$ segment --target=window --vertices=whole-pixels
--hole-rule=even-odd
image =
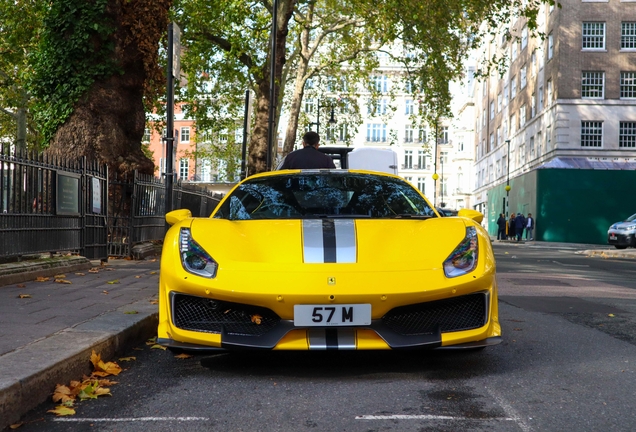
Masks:
[[[621,121],[619,129],[619,148],[636,148],[636,122],[625,122]]]
[[[582,22],[582,49],[587,50],[592,50],[605,49],[605,22]]]
[[[490,104],[490,119],[493,120],[495,116],[495,105],[494,101],[491,101]]]
[[[621,49],[636,49],[636,22],[621,22]]]
[[[526,117],[527,113],[526,104],[524,104],[520,107],[519,120],[519,127],[521,128],[525,125],[526,121]]]
[[[502,160],[498,159],[496,161],[495,167],[496,165],[496,172],[495,177],[498,178],[501,176],[501,161]]]
[[[307,113],[313,113],[314,109],[314,100],[311,98],[306,98],[304,104],[304,112]]]
[[[482,126],[483,128],[486,124],[486,109],[483,109],[482,112]]]
[[[495,148],[494,147],[495,141],[494,143],[495,136],[494,138],[494,133],[491,133],[489,137],[489,146],[487,150],[487,152],[491,152],[490,151]]]
[[[520,89],[522,89],[526,87],[527,83],[527,66],[524,65],[521,69],[520,72]]]
[[[505,171],[506,174],[508,172],[507,161],[507,156],[505,155],[503,156],[502,157],[502,175]]]
[[[425,194],[425,178],[423,177],[418,177],[417,180],[417,189],[424,194]]]
[[[500,125],[497,129],[497,145],[501,144],[502,142],[502,129]]]
[[[509,87],[507,83],[504,87],[504,91],[503,102],[504,106],[507,106],[509,102]]]
[[[405,127],[405,131],[404,142],[413,142],[413,129],[411,125],[406,125]]]
[[[418,150],[417,159],[418,157],[417,164],[419,169],[427,169],[427,161],[425,152],[422,150]]]
[[[537,145],[537,157],[540,157],[542,153],[542,149],[543,141],[542,132],[540,131],[538,132],[537,133],[537,137],[536,141]]]
[[[517,43],[516,41],[512,41],[511,44],[511,61],[514,61],[517,57]]]
[[[423,142],[427,142],[427,130],[424,128],[418,130],[418,142],[425,143]]]
[[[182,143],[186,143],[190,141],[190,127],[181,127],[181,135],[180,140]]]
[[[377,123],[373,124],[367,124],[367,135],[366,137],[368,142],[386,142],[386,124],[380,124]]]
[[[531,111],[530,118],[534,118],[534,117],[536,114],[536,94],[534,93],[532,93],[531,98]]]
[[[521,50],[522,50],[527,46],[528,40],[528,29],[527,25],[523,27],[521,33]]]
[[[553,58],[554,52],[554,38],[552,33],[551,32],[548,36],[548,60]]]
[[[581,121],[581,147],[602,147],[602,121]]]
[[[373,90],[377,92],[387,92],[388,90],[388,79],[386,75],[383,75],[379,76],[374,76],[372,79],[371,85]]]
[[[440,151],[440,162],[446,165],[447,163],[448,165],[448,152],[446,151]]]
[[[367,102],[367,114],[371,116],[385,115],[387,111],[387,99],[379,99],[374,102],[371,98]]]
[[[339,133],[338,140],[339,141],[341,142],[346,141],[349,139],[348,126],[347,124],[342,124],[344,125],[340,125],[339,129]]]
[[[525,164],[526,160],[526,150],[525,143],[524,143],[520,145],[519,150],[519,156],[520,160],[519,161],[519,165],[521,165]]]
[[[510,117],[510,136],[514,135],[516,131],[516,115],[514,114],[513,113]]]
[[[620,72],[620,97],[628,99],[636,98],[636,72]]]
[[[448,144],[449,142],[449,135],[448,128],[447,126],[443,126],[439,128],[439,143],[442,144]]]
[[[405,102],[405,113],[406,115],[410,115],[414,113],[413,108],[413,101],[409,99],[408,98]]]
[[[531,62],[531,68],[530,72],[532,77],[534,77],[536,74],[536,68],[537,64],[536,59],[536,51],[537,50],[533,51],[531,55],[531,59],[530,64]]]
[[[540,88],[539,86],[538,97],[538,110],[539,112],[543,110],[544,100],[543,89],[542,85]]]
[[[500,112],[502,109],[502,105],[503,101],[502,94],[500,91],[497,96],[497,112]]]
[[[404,161],[404,169],[412,169],[413,167],[413,150],[405,150]]]
[[[516,89],[517,91],[516,82],[516,76],[514,76],[511,81],[511,100],[512,98],[513,100],[516,95]]]
[[[206,160],[201,161],[203,162],[201,168],[201,181],[208,182],[212,181],[212,173],[211,164],[210,160]]]
[[[581,93],[581,98],[587,98],[602,99],[604,96],[604,72],[582,72]]]
[[[185,158],[181,158],[179,162],[179,178],[184,180],[188,178],[189,170],[189,159]]]
[[[142,138],[142,142],[146,143],[150,141],[151,134],[151,130],[149,128],[145,128],[144,130],[144,134]]]
[[[166,162],[165,158],[161,157],[159,163],[159,170],[161,175],[163,176],[165,173],[165,162]]]
[[[531,138],[530,136],[529,147],[530,145],[529,151],[530,149],[530,155],[531,159],[534,159],[535,155],[535,139],[533,135]]]

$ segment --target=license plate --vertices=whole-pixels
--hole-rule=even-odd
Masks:
[[[371,304],[338,304],[336,305],[294,305],[294,325],[303,327],[312,326],[340,326],[367,325],[371,324]]]
[[[611,234],[610,237],[610,239],[614,240],[618,239],[617,238],[615,234]]]

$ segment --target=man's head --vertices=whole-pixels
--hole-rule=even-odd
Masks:
[[[303,139],[303,146],[311,146],[316,148],[319,146],[320,138],[317,132],[311,131],[309,131],[304,134]]]
[[[528,217],[531,217],[532,215],[532,213],[528,213]]]

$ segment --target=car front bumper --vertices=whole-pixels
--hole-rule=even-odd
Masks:
[[[621,230],[608,230],[608,244],[614,245],[625,246],[631,246],[634,242],[634,237],[636,234],[633,232],[628,232]]]

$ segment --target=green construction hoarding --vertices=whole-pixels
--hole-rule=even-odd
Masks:
[[[536,221],[534,239],[540,241],[600,244],[607,244],[607,230],[611,224],[625,219],[636,212],[636,204],[634,188],[636,184],[636,170],[610,170],[556,169],[550,168],[535,170],[510,180],[508,214],[513,213],[532,214]],[[497,220],[500,213],[505,212],[506,184],[505,183],[488,191],[487,229],[491,235],[497,236]]]

